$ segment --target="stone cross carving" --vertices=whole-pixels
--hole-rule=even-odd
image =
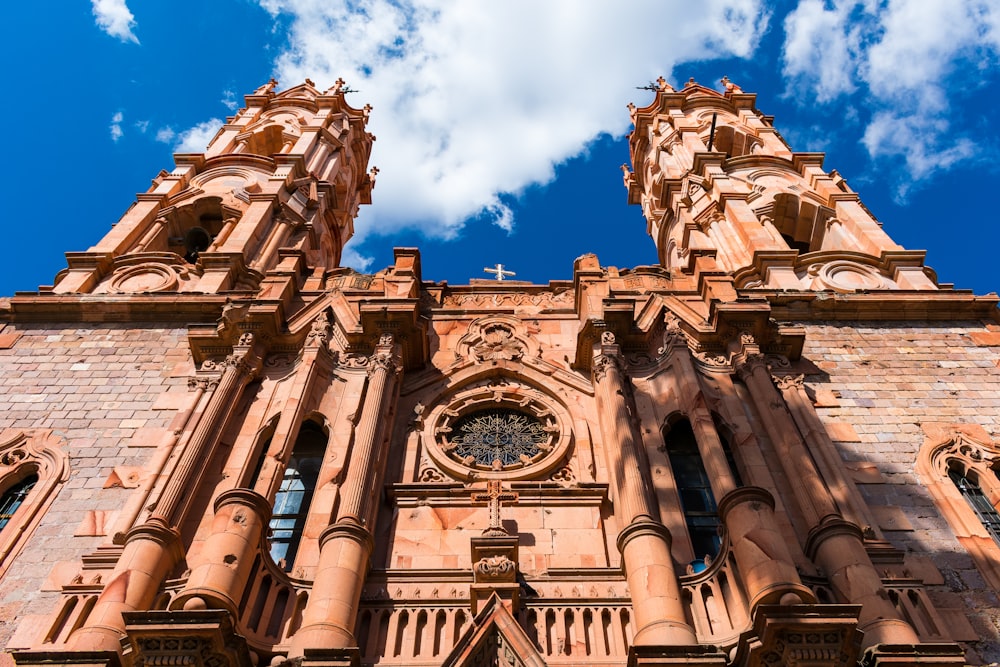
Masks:
[[[486,492],[474,492],[471,497],[472,501],[478,503],[489,503],[489,526],[483,531],[483,535],[490,536],[504,536],[509,535],[502,525],[500,516],[501,502],[516,503],[520,495],[512,491],[503,491],[500,480],[488,480]]]
[[[502,264],[498,263],[494,268],[483,268],[484,272],[492,273],[495,274],[497,281],[503,281],[507,277],[511,277],[516,275],[516,272],[505,270]]]

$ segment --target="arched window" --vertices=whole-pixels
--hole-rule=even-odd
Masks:
[[[321,426],[312,421],[305,421],[301,427],[274,502],[271,522],[270,553],[275,562],[283,566],[286,571],[290,571],[294,562],[323,459],[326,447],[327,437]]]
[[[921,480],[950,526],[957,540],[965,549],[990,585],[1000,589],[1000,513],[996,510],[1000,501],[1000,481],[997,471],[1000,466],[1000,449],[980,426],[966,424],[926,424],[924,429],[928,437],[918,456],[916,468]]]
[[[967,473],[956,463],[951,466],[948,472],[950,478],[974,512],[986,530],[995,541],[1000,545],[1000,515],[974,478],[975,474],[971,472]]]
[[[21,549],[30,538],[35,527],[39,524],[59,489],[69,476],[69,459],[61,449],[63,441],[49,430],[12,430],[0,431],[0,577],[4,573]]]
[[[664,434],[664,442],[677,487],[688,531],[695,557],[700,560],[706,556],[715,557],[721,548],[720,525],[716,501],[712,492],[708,475],[704,466],[690,423],[685,419],[673,424]]]
[[[0,496],[0,530],[3,530],[10,522],[27,497],[38,481],[38,474],[32,474],[27,477],[10,488]]]

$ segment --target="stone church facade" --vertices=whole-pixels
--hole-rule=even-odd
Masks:
[[[841,175],[824,169],[822,154],[792,152],[750,95],[724,79],[724,93],[690,83],[676,90],[662,80],[650,106],[632,109],[631,167],[623,173],[629,203],[642,206],[660,264],[618,270],[587,254],[575,262],[572,279],[541,285],[496,279],[455,286],[423,278],[418,250],[397,247],[393,266],[370,276],[339,266],[359,205],[371,203],[369,110],[347,106],[341,82],[322,92],[309,83],[278,92],[273,82],[255,91],[201,154],[179,154],[96,245],[70,254],[54,284],[0,301],[0,627],[6,664],[29,665],[547,665],[831,666],[983,664],[999,660],[1000,502],[1000,332],[996,295],[978,296],[939,282],[921,253],[894,244]]]

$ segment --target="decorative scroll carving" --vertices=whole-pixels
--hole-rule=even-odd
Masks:
[[[785,390],[800,389],[804,388],[804,375],[798,374],[800,375],[772,375],[772,379],[778,388],[783,391]]]
[[[505,555],[498,555],[480,559],[473,567],[477,581],[486,581],[507,580],[515,575],[517,565]]]
[[[463,307],[467,308],[486,307],[533,306],[540,308],[566,307],[573,304],[574,295],[572,289],[560,292],[514,293],[490,293],[454,294],[445,296],[441,304],[446,307]]]
[[[331,337],[331,329],[332,325],[330,317],[328,313],[324,312],[312,323],[309,334],[307,336],[305,345],[308,347],[326,347]]]

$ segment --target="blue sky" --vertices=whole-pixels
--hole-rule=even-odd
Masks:
[[[996,196],[1000,145],[1000,7],[988,0],[828,0],[583,3],[574,1],[481,3],[435,1],[237,0],[187,1],[79,0],[71,3],[11,3],[0,31],[0,49],[7,66],[8,165],[3,184],[1,296],[47,284],[65,264],[63,252],[85,250],[102,236],[161,169],[171,169],[173,151],[199,150],[245,95],[274,75],[287,88],[310,76],[322,88],[341,75],[354,90],[348,101],[375,106],[370,127],[377,137],[372,163],[380,168],[372,205],[363,208],[346,260],[361,270],[375,271],[392,263],[392,246],[420,246],[425,278],[462,285],[499,261],[532,282],[571,278],[573,258],[594,251],[604,265],[626,267],[656,262],[639,208],[627,206],[619,165],[627,161],[628,101],[645,106],[653,94],[640,88],[661,74],[676,85],[691,77],[713,87],[724,74],[752,93],[796,151],[826,151],[826,168],[840,171],[896,241],[909,249],[925,249],[941,280],[982,294],[1000,288],[994,267],[1000,233]]]

